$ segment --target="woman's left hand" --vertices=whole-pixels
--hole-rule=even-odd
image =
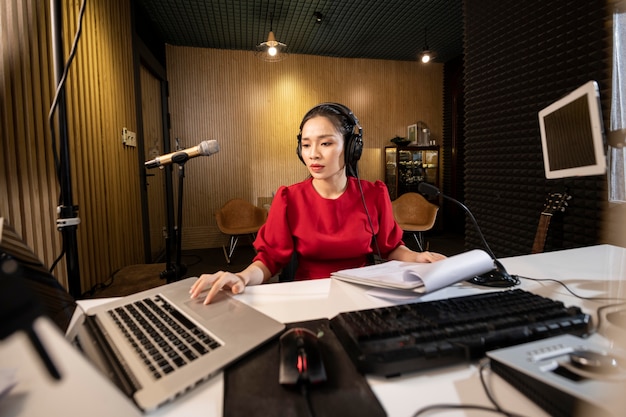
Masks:
[[[417,257],[416,262],[423,263],[430,263],[442,260],[446,258],[446,256],[439,253],[433,252],[425,251],[423,252],[417,252]]]

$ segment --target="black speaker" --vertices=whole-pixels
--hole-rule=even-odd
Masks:
[[[324,111],[335,114],[340,116],[346,133],[344,138],[345,144],[344,150],[345,162],[347,169],[347,174],[357,177],[357,162],[361,157],[363,148],[362,129],[358,120],[349,108],[339,103],[326,102],[318,104],[307,112],[303,118],[299,128],[297,152],[298,158],[304,163],[301,152],[301,143],[302,127],[312,114],[317,113],[324,114]]]

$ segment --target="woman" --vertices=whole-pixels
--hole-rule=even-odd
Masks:
[[[266,222],[260,230],[254,243],[257,254],[250,265],[240,273],[223,272],[201,275],[190,289],[191,298],[196,298],[205,288],[212,287],[203,303],[208,304],[219,290],[227,286],[234,294],[243,293],[245,286],[263,284],[288,264],[295,250],[298,262],[295,280],[326,278],[334,271],[363,266],[374,254],[384,259],[414,262],[432,262],[445,258],[442,254],[427,252],[413,252],[402,243],[402,231],[394,219],[387,188],[381,181],[371,182],[358,179],[356,165],[362,151],[362,130],[357,119],[347,107],[336,103],[322,103],[307,112],[299,128],[297,155],[309,170],[310,178],[300,183],[278,189]]]

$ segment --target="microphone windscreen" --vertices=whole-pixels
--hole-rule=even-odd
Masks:
[[[421,182],[418,186],[418,191],[421,193],[426,195],[430,197],[435,197],[439,196],[440,192],[438,188],[430,184],[425,182]]]
[[[218,152],[219,152],[219,145],[217,141],[215,140],[206,140],[208,141],[204,141],[199,144],[199,151],[200,155],[207,156],[209,156]]]

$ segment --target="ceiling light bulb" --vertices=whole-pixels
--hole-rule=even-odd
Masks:
[[[274,33],[270,30],[268,37],[266,42],[263,42],[256,47],[255,56],[264,61],[269,62],[277,62],[287,58],[288,54],[286,50],[287,46],[283,43],[276,40]]]
[[[435,52],[430,50],[428,45],[427,38],[427,30],[425,27],[424,32],[424,45],[425,45],[420,55],[420,60],[421,58],[422,63],[428,63],[436,58],[436,54]]]

